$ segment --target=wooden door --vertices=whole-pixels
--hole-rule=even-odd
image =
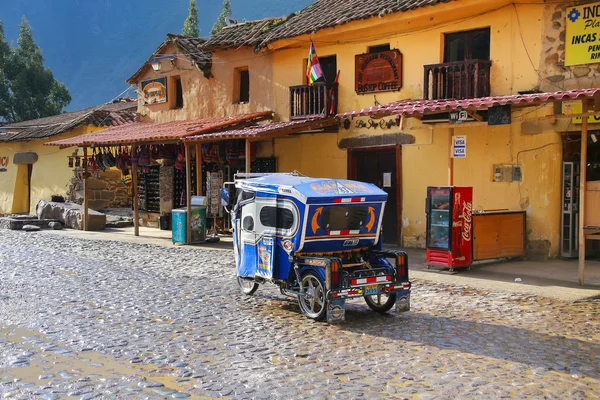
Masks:
[[[400,245],[400,228],[401,206],[401,188],[400,165],[401,161],[399,156],[400,148],[388,148],[384,149],[351,150],[351,170],[349,174],[351,178],[359,181],[372,183],[384,190],[388,195],[388,200],[386,204],[383,221],[383,243],[387,244],[396,245]]]

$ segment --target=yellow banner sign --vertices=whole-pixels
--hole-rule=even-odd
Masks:
[[[578,102],[563,102],[563,113],[568,114],[582,114],[582,106],[581,102],[577,101]],[[588,117],[588,123],[592,124],[596,124],[600,123],[600,115],[593,115]],[[582,124],[583,118],[581,117],[572,117],[572,124]]]
[[[566,32],[565,65],[569,66],[596,63],[600,63],[600,3],[590,4],[567,8],[566,27]]]

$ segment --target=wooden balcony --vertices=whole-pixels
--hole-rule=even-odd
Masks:
[[[424,65],[424,100],[451,99],[460,99],[469,98],[486,97],[490,95],[490,78],[491,60],[467,60],[469,61],[452,62],[440,64]]]
[[[294,86],[290,87],[290,120],[294,120],[310,118],[334,116],[337,112],[338,98],[338,83],[315,83],[311,86],[305,85]]]

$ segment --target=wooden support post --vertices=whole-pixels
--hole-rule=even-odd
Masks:
[[[587,148],[588,126],[588,122],[586,117],[582,118],[581,135],[581,145],[580,168],[580,182],[579,205],[579,258],[578,271],[579,285],[584,286],[585,260],[586,247],[585,238],[585,233],[584,229],[585,223],[585,197],[587,185],[587,178],[586,174],[587,162]],[[587,100],[582,100],[582,113],[586,113],[588,110]]]
[[[186,144],[185,147],[186,174],[186,210],[187,208],[186,217],[186,244],[191,244],[192,240],[192,233],[191,228],[192,214],[191,216],[192,209],[191,205],[192,189],[191,163],[191,158],[190,149],[191,147]]]
[[[246,139],[245,146],[245,173],[251,173],[251,144],[249,140],[250,139]]]
[[[196,195],[201,196],[203,195],[203,190],[202,186],[203,180],[202,166],[203,162],[203,158],[201,146],[200,144],[196,144],[195,146],[196,152],[196,182],[197,186]]]
[[[133,196],[134,218],[134,235],[139,237],[139,210],[138,187],[138,168],[137,163],[132,163],[132,176]],[[131,153],[132,157],[133,157],[137,150],[137,146],[133,144]]]
[[[83,230],[86,231],[89,229],[88,220],[88,202],[89,198],[88,193],[88,173],[87,150],[87,146],[83,146],[83,190],[84,194],[83,207],[83,218],[82,222],[83,226]]]
[[[448,170],[448,186],[453,186],[454,159],[453,156],[453,144],[454,128],[449,128],[449,143]]]

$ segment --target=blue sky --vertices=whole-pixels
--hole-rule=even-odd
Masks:
[[[68,110],[73,110],[104,103],[128,88],[125,80],[139,68],[165,38],[168,32],[179,33],[187,16],[189,0],[0,0],[3,4],[0,8],[0,19],[3,23],[7,40],[16,44],[21,18],[25,16],[33,29],[35,40],[42,49],[46,66],[51,68],[56,78],[67,85],[73,98]],[[312,0],[231,0],[233,15],[239,20],[251,20],[274,16],[283,16],[306,7]],[[222,0],[197,0],[200,22],[201,36],[207,36],[222,7]]]

